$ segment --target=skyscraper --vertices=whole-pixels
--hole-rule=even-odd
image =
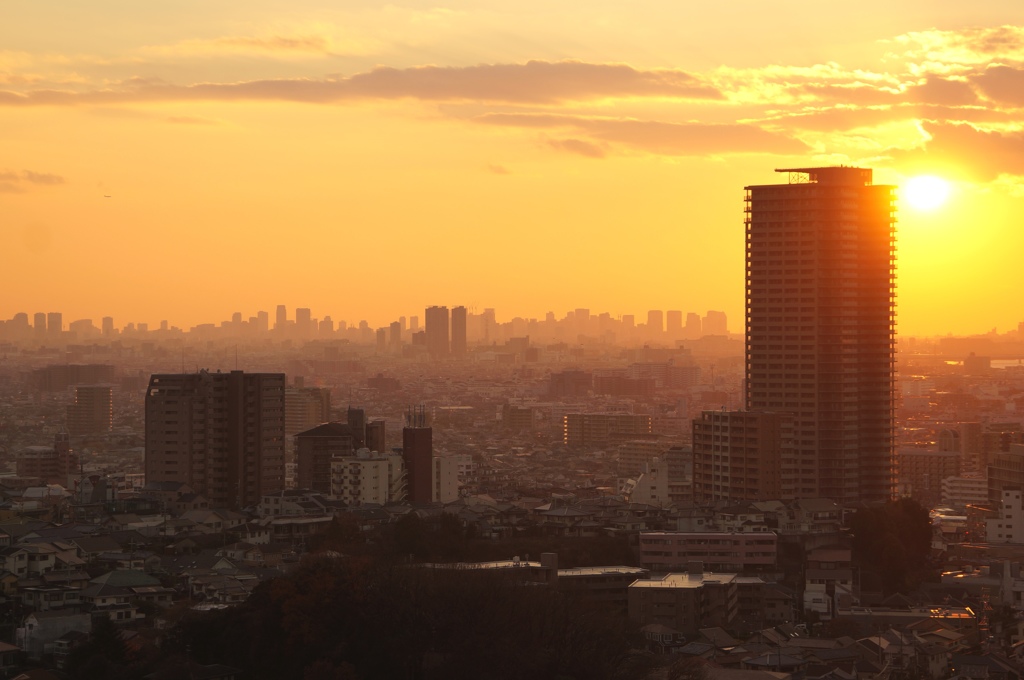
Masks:
[[[425,326],[427,349],[429,355],[435,358],[447,357],[449,350],[449,311],[447,307],[433,306],[425,309]]]
[[[213,507],[241,508],[257,505],[263,495],[284,489],[285,374],[232,372],[211,373],[204,370],[193,374],[159,374],[151,376],[145,399],[145,470],[147,482],[183,482],[208,499]]]
[[[459,306],[452,309],[451,314],[451,353],[456,356],[464,356],[467,351],[467,309],[463,306]]]
[[[784,495],[801,498],[826,497],[840,502],[886,500],[893,494],[894,337],[895,250],[894,187],[872,184],[872,170],[847,167],[788,169],[788,184],[746,186],[746,408],[793,414],[793,453],[783,458],[780,482]]]

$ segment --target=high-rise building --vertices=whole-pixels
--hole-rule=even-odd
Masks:
[[[351,407],[348,407],[346,413],[348,425],[351,429],[353,440],[353,445],[356,450],[366,447],[366,417],[365,410]]]
[[[666,312],[666,331],[670,337],[674,339],[682,336],[683,328],[683,315],[681,310],[670,310]]]
[[[47,329],[47,317],[45,313],[35,313],[33,317],[33,330],[35,338],[45,338]]]
[[[403,445],[402,454],[407,476],[407,499],[412,503],[432,503],[434,490],[433,469],[432,428],[427,425],[425,413],[421,407],[407,414],[405,427],[403,429]]]
[[[327,422],[295,435],[295,443],[297,464],[296,469],[296,482],[299,489],[307,489],[326,494],[332,494],[332,461],[354,456],[355,450],[351,429],[347,423]]]
[[[306,387],[294,386],[285,389],[285,437],[292,437],[301,432],[317,426],[330,420],[330,390],[326,388]]]
[[[800,498],[827,497],[839,502],[887,500],[894,491],[894,316],[895,266],[894,187],[872,184],[872,170],[848,167],[787,169],[789,184],[746,186],[746,409],[786,412],[793,414],[793,459],[783,463],[781,486]]]
[[[47,314],[47,324],[46,322],[47,334],[52,338],[60,338],[63,330],[62,316],[62,312],[51,312]]]
[[[285,305],[278,305],[276,309],[276,318],[274,328],[274,330],[280,333],[284,333],[287,325],[287,311]]]
[[[381,419],[368,422],[365,429],[366,433],[366,438],[365,447],[372,452],[387,453],[386,442],[386,421]]]
[[[467,351],[467,309],[463,306],[459,306],[452,309],[451,314],[451,353],[456,356],[464,356]]]
[[[689,312],[686,317],[685,334],[687,338],[693,339],[701,337],[702,333],[702,323],[700,315],[693,312]]]
[[[792,417],[787,413],[709,410],[693,421],[692,439],[693,445],[693,496],[699,500],[712,501],[725,499],[738,500],[768,500],[779,499],[785,496],[781,483],[784,460],[791,455],[792,439]]]
[[[243,508],[257,505],[264,495],[284,489],[285,374],[275,373],[211,373],[205,370],[192,374],[159,374],[151,376],[145,400],[146,436],[145,470],[147,482],[184,482],[210,501],[212,507]]]
[[[313,334],[313,322],[310,308],[296,308],[295,313],[296,337],[303,339],[310,338]]]
[[[108,316],[102,318],[102,334],[106,337],[111,337],[115,335],[114,319]]]
[[[702,335],[728,335],[727,322],[727,317],[725,313],[720,311],[709,310],[704,317],[702,321]]]
[[[75,387],[75,402],[67,407],[67,428],[71,435],[78,436],[110,432],[112,428],[112,387],[108,385],[83,385]]]
[[[650,310],[648,313],[647,328],[648,334],[652,337],[659,337],[664,331],[664,318],[662,310]]]
[[[449,353],[449,311],[447,307],[433,306],[425,309],[425,329],[428,354],[435,358],[446,357]]]

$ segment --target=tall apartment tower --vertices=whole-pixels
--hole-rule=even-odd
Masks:
[[[78,436],[111,432],[113,420],[112,397],[112,387],[108,385],[80,385],[75,387],[75,402],[67,406],[67,428],[71,435]]]
[[[284,489],[285,374],[245,372],[213,373],[204,370],[193,374],[159,374],[151,376],[145,399],[146,435],[145,473],[147,482],[183,482],[208,499],[213,507],[244,508],[258,504],[262,496]]]
[[[435,358],[443,358],[449,354],[449,311],[447,307],[432,306],[425,310],[425,329],[428,354]]]
[[[782,461],[780,484],[784,494],[799,498],[826,497],[839,502],[888,500],[894,491],[894,384],[895,206],[894,187],[872,184],[872,170],[848,167],[786,169],[788,184],[746,186],[746,409],[785,412],[793,414],[793,453]]]
[[[467,349],[467,308],[463,306],[459,306],[452,309],[451,314],[451,354],[455,356],[462,356],[466,355]]]

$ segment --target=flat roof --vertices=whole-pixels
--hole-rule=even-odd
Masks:
[[[736,578],[736,574],[719,574],[706,572],[702,574],[678,573],[669,573],[660,578],[654,578],[647,580],[638,580],[628,587],[633,588],[655,588],[678,589],[692,589],[699,588],[706,584],[725,584],[733,582]]]

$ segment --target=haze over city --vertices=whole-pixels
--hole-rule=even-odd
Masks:
[[[368,2],[130,3],[100,0],[91,4],[6,2],[0,28],[0,678],[19,680],[335,679],[820,680],[1021,680],[1024,675],[1024,268],[1024,35],[1019,2],[675,2]]]
[[[899,333],[914,335],[1003,331],[1016,326],[1015,297],[1023,282],[1015,258],[1024,241],[1016,219],[1021,212],[1024,145],[1020,125],[1023,37],[1016,3],[863,2],[842,8],[822,3],[598,3],[576,4],[472,2],[450,5],[298,2],[283,13],[274,3],[158,6],[101,2],[52,10],[37,3],[8,3],[0,30],[0,192],[6,241],[0,319],[21,312],[62,310],[67,320],[111,316],[154,326],[163,318],[183,328],[280,303],[378,327],[427,305],[461,303],[526,318],[583,307],[639,316],[649,309],[720,309],[739,322],[743,306],[742,185],[773,182],[772,168],[849,164],[876,168],[875,182],[900,185],[921,174],[939,176],[952,187],[945,205],[925,212],[902,202],[899,211]]]

